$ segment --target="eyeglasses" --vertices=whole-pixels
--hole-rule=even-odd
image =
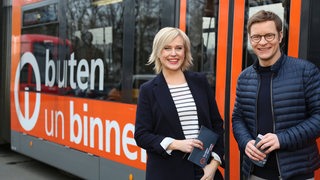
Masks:
[[[268,33],[264,35],[254,35],[250,36],[251,41],[255,43],[259,43],[261,40],[263,36],[264,38],[267,42],[272,42],[270,41],[274,40],[275,36],[276,35],[272,33]]]

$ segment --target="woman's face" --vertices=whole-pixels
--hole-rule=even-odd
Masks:
[[[185,60],[185,50],[183,38],[181,36],[177,36],[172,42],[168,44],[161,50],[160,61],[162,65],[163,71],[180,71],[181,69],[181,67]]]

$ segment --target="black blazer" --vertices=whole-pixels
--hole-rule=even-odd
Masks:
[[[194,164],[187,160],[185,153],[177,150],[172,151],[171,155],[167,154],[160,144],[165,137],[169,137],[180,140],[185,139],[176,108],[168,87],[162,72],[153,79],[147,82],[141,86],[138,100],[134,138],[139,146],[146,150],[148,155],[146,171],[146,180],[166,180],[175,179],[194,180]],[[223,160],[224,151],[223,138],[224,131],[223,128],[223,121],[220,115],[211,89],[210,88],[206,78],[203,74],[187,71],[184,74],[196,104],[199,122],[199,126],[203,125],[213,130],[220,135],[219,139],[213,150]]]

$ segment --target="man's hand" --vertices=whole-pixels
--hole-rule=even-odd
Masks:
[[[251,159],[254,160],[259,161],[263,160],[266,156],[267,153],[264,153],[259,150],[254,144],[255,144],[255,140],[250,140],[247,144],[245,150],[246,155]]]
[[[280,149],[280,145],[277,135],[272,133],[268,133],[264,135],[259,143],[257,143],[256,147],[262,150],[265,150],[265,154],[268,154],[273,151],[277,149]]]

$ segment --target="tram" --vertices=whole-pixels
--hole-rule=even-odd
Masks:
[[[204,0],[200,1],[190,0],[12,0],[1,1],[0,24],[0,49],[1,53],[0,76],[1,90],[0,117],[0,143],[10,143],[13,150],[85,179],[144,179],[147,156],[145,151],[137,146],[133,138],[137,95],[141,84],[155,76],[152,67],[145,65],[151,52],[153,37],[160,28],[168,26],[178,27],[187,33],[191,41],[194,62],[193,71],[205,72],[209,83],[214,91],[219,110],[224,120],[225,129],[226,165],[222,171],[226,179],[241,179],[240,154],[232,132],[231,114],[233,109],[236,81],[241,70],[251,65],[255,57],[249,44],[246,27],[248,16],[262,9],[275,11],[284,21],[282,50],[290,56],[305,58],[320,67],[320,49],[317,45],[320,39],[320,35],[317,31],[320,27],[319,0]],[[315,173],[315,179],[320,179],[320,169]]]

